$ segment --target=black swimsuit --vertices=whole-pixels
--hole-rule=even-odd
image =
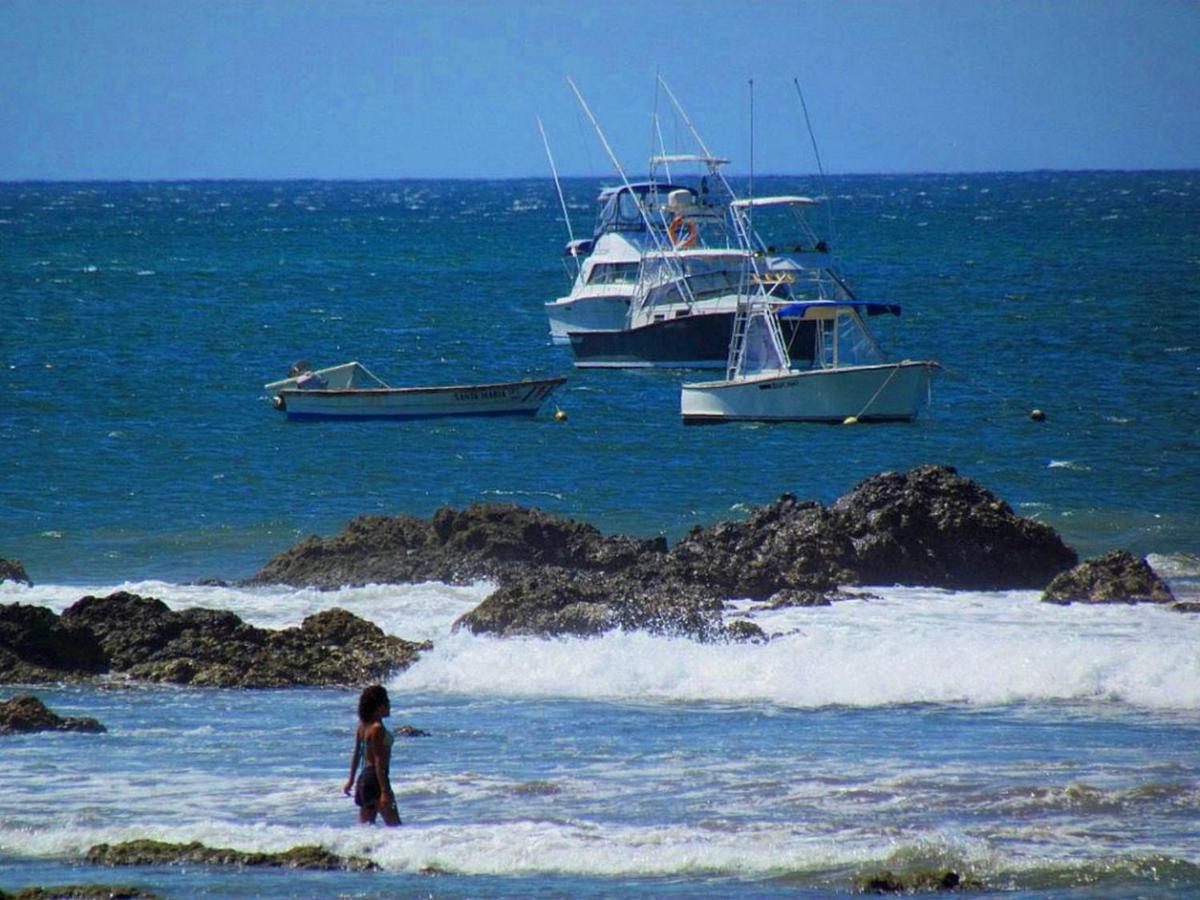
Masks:
[[[367,764],[366,759],[367,742],[363,738],[359,743],[362,768],[357,778],[355,787],[354,802],[359,806],[377,806],[382,792],[381,785],[374,765]],[[385,742],[390,748],[393,739],[391,734],[384,726]]]

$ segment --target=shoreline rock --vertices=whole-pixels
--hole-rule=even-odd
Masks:
[[[32,587],[33,583],[29,578],[22,564],[19,560],[4,558],[0,557],[0,583],[7,581],[12,581],[26,585],[28,587]]]
[[[373,515],[355,517],[338,535],[327,539],[311,536],[275,557],[243,584],[281,584],[329,589],[373,583],[405,583],[431,581],[459,584],[481,579],[502,579],[533,568],[556,567],[582,571],[618,572],[637,564],[645,555],[666,552],[665,538],[643,540],[621,536],[604,537],[594,526],[511,504],[473,504],[465,509],[441,508],[428,521],[404,514],[392,517]]]
[[[1126,550],[1115,550],[1093,559],[1087,560],[1055,577],[1046,587],[1041,600],[1045,602],[1066,605],[1073,603],[1141,603],[1174,604],[1175,598],[1168,586],[1153,570],[1146,560],[1136,558]]]
[[[174,613],[162,601],[118,591],[106,597],[86,596],[67,608],[60,617],[43,608],[17,605],[0,606],[0,683],[29,683],[49,681],[76,681],[113,674],[143,681],[214,687],[271,688],[301,686],[359,686],[381,680],[411,665],[432,644],[411,642],[385,634],[379,627],[337,607],[307,617],[299,628],[268,630],[248,625],[231,612],[197,608]]]
[[[125,885],[85,884],[71,884],[56,886],[34,886],[22,888],[10,893],[0,888],[0,900],[157,900],[161,895],[135,886]]]
[[[441,508],[428,521],[409,516],[361,516],[332,538],[310,537],[273,558],[246,584],[280,583],[327,588],[378,582],[496,580],[498,590],[454,624],[476,633],[497,635],[584,636],[620,629],[686,636],[703,641],[755,638],[744,623],[729,631],[721,617],[728,600],[746,598],[761,602],[818,605],[836,598],[839,585],[895,583],[954,589],[1000,590],[1040,588],[1079,559],[1049,525],[1017,516],[1007,504],[949,466],[929,466],[868,477],[829,507],[788,494],[738,520],[694,527],[670,549],[665,540],[603,535],[592,526],[536,510],[501,504],[475,504],[463,510]]]
[[[93,717],[61,717],[46,707],[40,699],[32,695],[18,695],[0,704],[0,736],[50,731],[73,731],[89,733],[103,733],[108,730]]]
[[[360,857],[341,857],[318,845],[305,845],[278,852],[249,852],[226,848],[211,848],[199,842],[183,844],[146,839],[140,839],[110,845],[103,843],[90,847],[85,855],[86,862],[94,865],[117,866],[154,866],[192,864],[300,869],[318,871],[376,871],[379,867],[373,861]]]

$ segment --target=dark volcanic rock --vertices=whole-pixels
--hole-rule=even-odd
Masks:
[[[1116,550],[1086,561],[1054,578],[1046,588],[1042,598],[1044,602],[1067,604],[1074,602],[1097,603],[1174,603],[1175,599],[1168,586],[1153,570],[1145,560],[1136,558],[1126,550]]]
[[[896,874],[889,870],[867,874],[859,877],[856,881],[858,892],[879,894],[890,893],[916,894],[943,891],[982,890],[984,886],[982,882],[970,876],[964,876],[950,869],[917,869]]]
[[[1077,562],[1077,556],[1049,525],[1016,516],[1008,505],[987,490],[946,466],[922,466],[905,473],[883,473],[864,480],[830,508],[838,531],[848,536],[854,553],[847,563],[862,584],[897,583],[959,589],[993,590],[1038,588]]]
[[[28,577],[20,561],[0,558],[0,583],[8,580],[24,584],[28,586],[32,587],[32,582]]]
[[[190,864],[287,868],[327,871],[343,870],[356,871],[370,871],[379,868],[375,863],[360,857],[340,857],[320,846],[305,845],[274,853],[247,852],[223,848],[211,848],[199,842],[180,844],[144,839],[114,844],[100,844],[92,846],[86,853],[86,859],[90,864],[111,866],[126,865],[144,866]]]
[[[812,590],[798,589],[784,589],[770,596],[766,602],[751,607],[750,611],[774,610],[783,608],[802,607],[827,606],[832,604],[830,593]]]
[[[712,593],[696,586],[662,579],[647,582],[628,574],[611,575],[545,568],[524,576],[511,578],[472,611],[459,618],[454,627],[465,627],[475,633],[499,635],[592,636],[614,629],[643,630],[659,634],[687,636],[706,641],[722,635],[721,613],[724,603]]]
[[[306,618],[300,627],[274,631],[252,627],[228,611],[197,609],[173,612],[157,599],[120,592],[102,598],[86,596],[63,612],[62,621],[87,627],[97,636],[113,670],[143,680],[207,686],[264,688],[300,685],[341,685],[370,683],[409,666],[428,645],[409,642],[387,635],[375,625],[336,608]]]
[[[310,537],[269,561],[248,583],[278,583],[329,588],[378,582],[386,583],[434,580],[457,584],[480,578],[498,578],[533,567],[558,566],[584,570],[619,571],[636,563],[644,554],[665,552],[664,539],[642,540],[618,536],[606,537],[590,525],[509,504],[474,504],[463,510],[440,508],[428,522],[409,516],[360,516],[351,521],[341,534],[329,539]]]
[[[664,569],[680,579],[703,585],[725,596],[738,596],[762,599],[784,589],[830,590],[840,582],[855,580],[854,572],[846,565],[852,558],[852,547],[846,536],[839,531],[827,510],[814,502],[801,502],[788,493],[772,504],[754,510],[744,522],[721,522],[711,528],[695,527],[671,549]]]
[[[390,636],[371,623],[337,607],[306,618],[300,627],[275,631],[249,626],[231,612],[205,609],[174,612],[158,600],[118,591],[106,597],[85,596],[58,616],[43,608],[16,604],[0,607],[0,683],[25,683],[54,680],[76,680],[111,672],[142,680],[202,686],[267,688],[271,687],[369,684],[410,666],[429,643],[418,644]]]
[[[923,466],[904,473],[885,473],[865,480],[829,508],[785,494],[778,501],[755,510],[744,520],[694,528],[667,553],[664,541],[601,535],[593,526],[510,505],[474,505],[465,510],[441,509],[427,522],[408,516],[355,518],[340,535],[329,539],[309,538],[269,562],[251,581],[327,586],[373,582],[436,580],[454,583],[484,577],[496,579],[501,588],[457,623],[476,632],[503,635],[591,635],[618,628],[687,635],[704,640],[729,637],[720,620],[725,598],[770,599],[770,605],[821,604],[835,596],[838,584],[899,583],[951,588],[1000,589],[1039,587],[1078,560],[1050,526],[1017,516],[1003,501],[949,467]]]
[[[99,733],[107,731],[96,719],[89,717],[61,717],[50,710],[36,697],[31,695],[20,695],[0,704],[0,735],[48,731],[78,731],[92,733]]]
[[[0,683],[19,683],[26,684],[74,680],[103,672],[106,668],[105,656],[94,635],[87,629],[62,622],[49,610],[42,607],[17,603],[0,606]]]
[[[904,473],[885,473],[866,479],[828,508],[786,494],[774,503],[756,510],[743,522],[723,522],[709,529],[695,528],[670,551],[668,571],[732,595],[762,599],[785,590],[827,592],[841,583],[885,584],[896,583],[963,589],[1007,589],[1039,587],[1078,560],[1051,527],[1016,515],[1006,503],[949,467],[923,466]]]

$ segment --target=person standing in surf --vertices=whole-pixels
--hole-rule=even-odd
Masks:
[[[373,685],[364,689],[360,697],[358,708],[359,723],[356,732],[350,767],[350,775],[342,791],[347,795],[354,791],[354,801],[359,808],[358,819],[362,824],[373,823],[380,814],[387,826],[401,825],[390,782],[390,763],[394,738],[381,721],[390,714],[390,700],[386,690],[380,685]]]

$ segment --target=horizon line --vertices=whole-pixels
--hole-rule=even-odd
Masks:
[[[541,175],[468,176],[424,175],[350,176],[123,176],[0,178],[0,184],[8,185],[31,184],[148,184],[195,183],[365,183],[411,181],[451,181],[464,182],[505,181],[553,181],[553,175]],[[829,173],[806,172],[802,173],[753,173],[756,178],[799,178],[956,176],[1050,174],[1188,173],[1200,171],[1200,165],[1180,167],[1056,168],[953,170],[870,171]],[[621,177],[613,173],[559,175],[559,179],[592,180]],[[749,178],[751,173],[728,173],[733,178]]]

